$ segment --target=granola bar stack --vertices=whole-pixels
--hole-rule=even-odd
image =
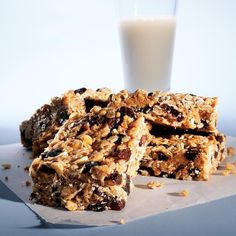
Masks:
[[[99,211],[107,209],[120,210],[125,206],[132,183],[132,178],[138,173],[144,175],[150,175],[188,180],[207,180],[210,174],[214,172],[219,164],[225,158],[225,136],[217,131],[216,125],[217,117],[216,107],[218,98],[210,98],[185,94],[178,94],[157,91],[149,93],[144,90],[138,90],[133,93],[123,90],[115,95],[107,88],[95,90],[82,88],[77,90],[68,92],[59,98],[54,98],[50,104],[42,107],[28,120],[23,122],[20,127],[22,144],[26,147],[32,147],[35,158],[30,168],[30,173],[34,183],[33,187],[32,198],[35,202],[51,206],[62,206],[69,210],[92,210]]]

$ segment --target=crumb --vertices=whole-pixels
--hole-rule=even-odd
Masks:
[[[24,171],[29,172],[29,166],[25,166]]]
[[[125,220],[122,218],[121,218],[119,223],[121,224],[125,224]]]
[[[236,175],[236,170],[235,169],[230,172],[234,175]]]
[[[147,183],[147,187],[150,189],[154,189],[159,187],[163,187],[165,185],[163,183],[151,181]]]
[[[31,186],[31,182],[27,180],[26,179],[25,184],[27,187]]]
[[[5,181],[8,181],[8,176],[5,176]]]
[[[223,176],[228,176],[230,173],[230,171],[228,170],[223,170],[222,173]]]
[[[11,169],[11,164],[2,164],[2,168],[5,170]]]
[[[227,154],[229,157],[233,157],[235,155],[235,151],[234,147],[228,147],[227,150]]]
[[[179,194],[179,195],[184,197],[188,197],[189,193],[190,192],[186,189],[182,190]]]
[[[226,168],[225,166],[226,170],[234,170],[235,168],[234,164],[232,163],[227,162],[226,164]]]

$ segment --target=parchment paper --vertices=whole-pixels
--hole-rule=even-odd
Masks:
[[[137,176],[134,180],[135,187],[132,190],[125,208],[120,211],[108,211],[98,212],[84,211],[70,212],[63,209],[58,209],[31,203],[29,199],[31,191],[31,186],[26,186],[25,181],[30,179],[28,172],[23,169],[32,162],[31,153],[26,150],[19,144],[14,144],[10,145],[4,145],[0,146],[0,168],[2,164],[12,164],[9,170],[0,169],[0,180],[10,189],[30,208],[44,220],[49,223],[55,224],[88,225],[98,226],[119,223],[122,218],[127,222],[162,213],[212,201],[218,199],[230,196],[236,194],[236,190],[235,186],[236,180],[236,175],[231,174],[227,176],[221,175],[226,162],[236,162],[236,157],[228,157],[221,166],[220,170],[216,174],[212,175],[209,181],[184,181],[162,178]],[[148,189],[145,184],[152,180],[164,183],[164,188]],[[236,150],[236,138],[232,137],[227,137],[227,146],[233,146]],[[177,194],[184,189],[189,190],[189,196],[184,197]],[[6,175],[9,180],[6,180]]]

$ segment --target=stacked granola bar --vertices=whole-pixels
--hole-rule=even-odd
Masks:
[[[137,172],[143,175],[150,175],[189,180],[207,180],[210,174],[214,172],[219,164],[225,157],[225,136],[217,131],[216,125],[217,117],[216,107],[218,99],[185,94],[178,94],[157,91],[149,93],[144,90],[138,90],[133,93],[123,90],[113,95],[109,89],[100,89],[96,91],[82,88],[77,90],[65,93],[62,97],[53,99],[51,103],[40,108],[28,121],[24,121],[20,127],[22,144],[27,147],[32,147],[34,155],[39,157],[34,160],[29,171],[34,182],[32,197],[36,202],[51,206],[62,206],[69,210],[94,210],[98,211],[107,209],[120,210],[125,206],[133,178]]]

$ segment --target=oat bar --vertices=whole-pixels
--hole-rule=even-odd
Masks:
[[[51,206],[62,206],[69,210],[89,210],[100,211],[108,209],[117,210],[121,210],[125,205],[130,189],[133,175],[135,176],[139,166],[139,162],[145,151],[147,143],[148,131],[143,116],[130,116],[127,108],[116,110],[97,107],[92,108],[92,112],[83,117],[75,114],[68,119],[59,130],[55,137],[41,155],[33,161],[29,171],[33,181],[33,187],[32,198],[35,202]]]
[[[29,120],[23,121],[20,127],[21,141],[23,145],[28,148],[32,148],[34,156],[36,156],[40,154],[48,144],[47,142],[53,138],[59,129],[65,121],[69,118],[70,114],[75,112],[81,116],[85,115],[93,106],[98,105],[102,107],[107,106],[107,101],[111,93],[109,89],[105,88],[99,89],[95,91],[90,89],[82,88],[73,91],[71,90],[67,92],[61,97],[57,97],[53,98],[50,104],[45,104],[35,112]]]
[[[167,177],[186,180],[207,180],[210,174],[215,172],[219,164],[225,157],[225,136],[221,134],[213,135],[205,135],[207,136],[188,134],[177,134],[161,137],[152,136],[152,139],[147,148],[140,165],[139,173],[143,175],[151,175],[161,177]]]
[[[122,106],[126,106],[132,108],[136,112],[142,112],[146,119],[160,125],[170,127],[177,129],[188,130],[194,130],[206,132],[216,132],[217,111],[216,113],[217,98],[215,97],[212,98],[208,97],[197,96],[189,94],[185,94],[166,92],[162,92],[158,91],[149,93],[146,91],[140,89],[133,93],[130,93],[126,90],[121,91],[120,93],[111,95],[111,100],[108,106],[116,108]]]

